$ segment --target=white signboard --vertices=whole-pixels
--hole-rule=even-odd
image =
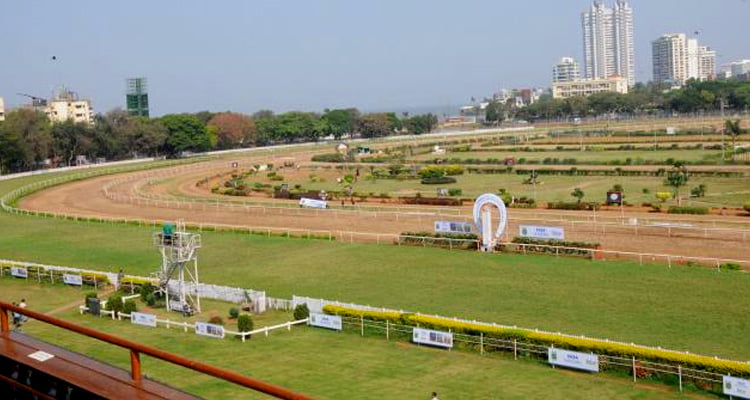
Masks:
[[[342,330],[342,317],[338,316],[323,314],[314,313],[310,313],[309,318],[309,325],[319,327],[340,331]]]
[[[723,393],[730,396],[737,397],[745,399],[750,399],[750,382],[749,380],[737,378],[729,376],[723,376]]]
[[[195,322],[195,333],[199,335],[217,338],[224,338],[225,334],[224,327],[220,325],[199,322]]]
[[[468,223],[460,222],[436,221],[435,224],[435,233],[445,233],[468,234],[472,234],[472,224]]]
[[[325,201],[313,199],[305,198],[301,198],[299,204],[302,207],[309,208],[326,209],[327,207],[327,202]]]
[[[417,328],[413,328],[413,342],[416,343],[429,345],[446,348],[453,348],[453,333]]]
[[[79,286],[83,285],[83,280],[81,275],[68,274],[64,274],[63,276],[63,280],[65,284],[71,285],[75,285]]]
[[[525,225],[519,225],[519,232],[521,237],[526,237],[539,239],[552,240],[559,240],[561,241],[565,239],[564,228],[554,227],[537,226]]]
[[[130,317],[131,315],[131,323],[146,326],[153,327],[157,327],[156,315],[136,312],[131,312]]]
[[[597,355],[589,353],[583,353],[564,350],[553,348],[548,348],[548,362],[551,364],[576,369],[594,372],[599,372],[599,360]]]
[[[28,278],[28,271],[26,268],[22,267],[11,267],[11,275],[15,277],[22,278]]]

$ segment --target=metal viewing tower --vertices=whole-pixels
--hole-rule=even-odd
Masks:
[[[153,243],[155,247],[159,248],[162,256],[162,263],[159,275],[159,284],[161,291],[165,294],[167,310],[181,312],[188,315],[200,311],[200,298],[198,290],[198,270],[197,249],[201,248],[201,234],[190,233],[186,231],[184,222],[180,221],[175,224],[171,223],[165,223],[161,231],[153,233]]]

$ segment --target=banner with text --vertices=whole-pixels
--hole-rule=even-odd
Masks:
[[[435,223],[435,232],[438,233],[466,234],[471,234],[473,225],[469,223],[461,222],[437,221]]]
[[[146,326],[153,327],[157,327],[156,315],[136,312],[131,312],[131,323]]]
[[[416,343],[446,348],[453,348],[453,334],[448,332],[437,331],[418,328],[413,328],[413,342]]]
[[[220,325],[199,322],[195,322],[195,333],[199,335],[216,338],[224,338],[225,334],[224,327]]]
[[[83,280],[81,275],[69,274],[64,274],[63,277],[63,282],[66,284],[71,285],[82,286],[83,284]]]
[[[28,271],[26,268],[20,267],[11,267],[11,275],[15,277],[22,278],[28,278]]]
[[[548,348],[548,360],[549,364],[593,372],[599,372],[599,360],[597,355],[589,353],[583,353],[564,350],[553,348]]]
[[[320,327],[340,331],[342,330],[342,318],[339,316],[328,315],[326,314],[310,313],[309,318],[309,322],[311,326]]]
[[[750,380],[742,379],[729,376],[723,376],[723,393],[730,396],[737,397],[745,399],[750,399]]]
[[[519,225],[519,232],[521,237],[525,237],[532,238],[548,240],[559,240],[561,241],[565,239],[564,228],[556,227],[535,226],[527,225]]]

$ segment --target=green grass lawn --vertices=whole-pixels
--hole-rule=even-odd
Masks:
[[[750,297],[730,294],[746,292],[750,284],[750,275],[686,267],[640,266],[636,263],[515,255],[489,255],[424,248],[347,244],[222,233],[204,233],[200,259],[200,275],[204,282],[266,290],[269,296],[288,298],[293,294],[494,322],[663,347],[737,359],[750,359],[750,342],[746,335],[750,322],[743,316],[750,305]],[[2,215],[0,219],[0,257],[115,271],[121,267],[128,273],[146,275],[158,269],[159,258],[150,241],[151,229],[132,226],[89,224]]]
[[[559,399],[648,399],[709,398],[691,391],[679,396],[675,387],[640,383],[634,386],[629,379],[602,375],[594,375],[550,368],[540,361],[515,361],[504,355],[484,356],[462,351],[443,351],[394,341],[388,342],[382,337],[362,337],[351,333],[341,333],[304,327],[272,332],[269,337],[256,336],[244,344],[234,339],[219,340],[197,337],[192,333],[185,333],[178,329],[148,328],[86,315],[82,316],[74,309],[57,312],[57,317],[228,369],[314,396],[329,399],[377,399],[426,398],[434,390],[447,399],[517,399],[536,398]],[[214,399],[265,399],[269,397],[144,356],[143,372],[148,376],[201,396]],[[129,369],[129,354],[125,350],[33,321],[26,324],[23,329],[26,333],[125,369]],[[5,300],[27,295],[31,309],[47,311],[82,298],[80,289],[44,286],[17,280],[0,279],[0,299]],[[265,325],[264,317],[255,317],[256,327]],[[276,318],[291,317],[289,313],[280,313]],[[222,307],[217,301],[210,306]]]

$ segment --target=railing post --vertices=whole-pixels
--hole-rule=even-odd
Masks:
[[[141,369],[140,356],[139,352],[131,349],[130,351],[131,365],[131,376],[134,381],[141,381]]]
[[[5,308],[0,308],[0,332],[4,333],[9,331],[9,323],[7,311]]]

